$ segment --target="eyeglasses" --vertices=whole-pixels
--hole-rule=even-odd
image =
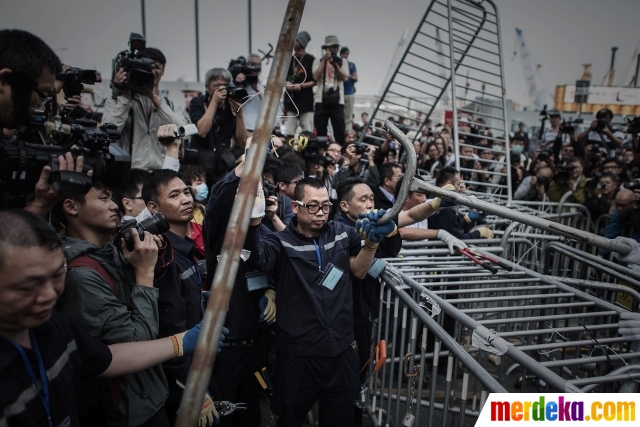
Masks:
[[[299,206],[306,207],[309,213],[312,214],[316,214],[321,209],[323,213],[327,214],[331,212],[333,206],[332,203],[325,204],[321,206],[317,204],[307,204],[296,200],[295,203],[297,203]]]

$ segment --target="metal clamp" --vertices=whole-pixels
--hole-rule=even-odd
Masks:
[[[415,365],[414,368],[414,372],[409,374],[408,369],[409,371],[408,365],[411,357],[414,356],[414,353],[407,353],[404,358],[404,376],[407,378],[413,378],[418,376],[421,370],[421,366],[419,365]]]

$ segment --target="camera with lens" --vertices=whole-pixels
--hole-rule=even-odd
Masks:
[[[550,184],[550,180],[548,177],[541,175],[536,177],[536,186],[543,186],[547,191],[549,188]]]
[[[228,70],[231,74],[234,82],[237,76],[241,73],[245,75],[245,82],[250,85],[255,85],[258,81],[258,74],[261,70],[261,64],[256,64],[248,63],[244,56],[240,56],[236,59],[232,59],[229,64]]]
[[[576,166],[572,164],[563,164],[565,165],[560,165],[556,167],[556,180],[560,182],[565,182],[571,180],[571,175],[572,171],[576,168]]]
[[[264,196],[266,201],[266,205],[269,206],[273,205],[273,202],[269,201],[268,198],[274,196],[276,196],[276,186],[273,184],[267,179],[263,179],[262,185],[263,189]]]
[[[583,123],[583,119],[582,118],[576,119],[574,120],[570,118],[567,122],[567,120],[563,120],[560,129],[562,133],[571,134],[571,135],[575,134],[576,129],[576,125],[579,124]]]
[[[308,138],[307,142],[302,149],[302,156],[307,163],[318,164],[322,164],[324,169],[333,163],[333,159],[331,156],[323,154],[324,150],[327,148],[329,141],[327,137],[321,136]]]
[[[246,90],[242,88],[237,88],[233,82],[231,82],[223,86],[227,92],[227,99],[232,99],[236,101],[241,103],[245,101],[248,96],[248,94]]]
[[[596,171],[590,179],[586,184],[586,188],[593,189],[597,189],[601,188],[600,184],[599,183],[601,177],[602,177],[603,173],[599,171]]]
[[[160,235],[170,230],[170,227],[165,217],[162,213],[159,212],[154,215],[139,222],[134,218],[123,222],[118,225],[116,229],[114,243],[118,247],[120,247],[120,241],[124,239],[128,251],[132,252],[134,249],[134,241],[132,233],[132,230],[135,229],[139,236],[140,240],[144,240],[144,232],[147,231],[153,235]]]
[[[101,74],[95,70],[89,70],[72,67],[67,71],[69,72],[59,74],[56,79],[63,82],[63,91],[66,100],[70,97],[80,95],[84,88],[83,84],[92,85],[96,83],[102,82]]]
[[[120,133],[116,126],[108,123],[98,126],[96,122],[90,119],[92,114],[77,105],[72,111],[63,110],[60,115],[49,112],[50,105],[58,105],[52,99],[45,107],[45,111],[34,111],[30,124],[19,132],[13,142],[3,142],[0,146],[0,207],[7,208],[24,206],[32,193],[44,166],[50,166],[52,171],[49,181],[53,189],[61,195],[70,196],[80,196],[86,194],[91,188],[94,182],[101,182],[113,189],[127,187],[131,165],[131,158],[129,154],[113,142],[120,138]],[[75,158],[81,155],[84,160],[83,172],[58,169],[58,157],[68,152]],[[85,174],[90,170],[94,170],[91,178]]]
[[[331,56],[332,58],[335,63],[339,65],[337,66],[342,66],[342,59],[337,53],[333,52],[332,51]]]
[[[628,126],[627,131],[627,133],[632,134],[636,134],[640,133],[640,116],[638,117],[631,118],[629,117],[625,117]]]
[[[365,144],[359,143],[355,143],[354,145],[356,155],[364,155],[368,150],[368,146]]]
[[[635,181],[626,182],[624,185],[625,188],[631,190],[631,191],[636,190],[640,190],[640,181],[633,180]]]
[[[538,161],[548,161],[552,153],[551,151],[547,149],[542,149],[538,155]]]
[[[130,33],[129,44],[130,49],[119,53],[114,60],[113,75],[119,70],[123,69],[127,75],[123,83],[111,83],[114,88],[119,90],[128,89],[133,93],[147,93],[152,91],[154,86],[154,76],[152,71],[155,67],[155,60],[143,57],[143,53],[146,46],[146,41],[142,35],[135,33]]]

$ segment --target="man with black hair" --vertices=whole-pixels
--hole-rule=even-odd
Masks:
[[[296,163],[287,162],[283,161],[279,176],[276,184],[278,193],[287,197],[290,201],[294,196],[294,191],[298,182],[304,178],[304,170]],[[283,203],[287,203],[286,198]]]
[[[372,212],[370,218],[358,220],[355,228],[336,221],[328,222],[328,215],[332,208],[327,190],[322,181],[315,178],[305,178],[296,185],[292,206],[296,216],[284,231],[269,234],[261,238],[256,234],[247,239],[247,247],[252,253],[251,260],[262,271],[273,278],[277,293],[278,319],[274,345],[278,352],[273,377],[277,394],[271,398],[272,409],[279,417],[278,426],[300,426],[316,400],[320,399],[320,425],[354,425],[353,403],[359,391],[358,365],[359,361],[353,331],[352,277],[363,279],[371,267],[375,252],[383,239],[392,237],[398,232],[394,223],[378,224],[379,215]],[[250,230],[260,224],[259,220],[252,219]]]
[[[262,176],[263,181],[268,181],[273,187],[276,192],[275,197],[271,196],[267,201],[265,211],[265,215],[262,222],[270,231],[281,231],[287,226],[294,215],[291,206],[291,201],[289,197],[284,194],[279,193],[276,185],[281,177],[283,176],[281,172],[283,164],[284,163],[274,157],[268,156],[265,160]],[[284,173],[286,177],[288,172]]]
[[[403,171],[401,166],[396,163],[385,163],[378,167],[380,179],[380,185],[374,188],[373,191],[376,209],[390,209],[393,205],[396,199],[395,195],[396,191],[396,186],[398,182],[403,176]]]
[[[139,169],[132,169],[130,172],[128,184],[124,189],[115,190],[113,193],[113,199],[118,206],[118,208],[123,220],[134,218],[140,214],[145,208],[145,204],[141,195],[142,185],[149,173],[148,171]]]
[[[612,126],[613,112],[607,108],[603,108],[596,113],[595,119],[591,122],[590,126],[581,133],[577,138],[577,141],[589,143],[599,143],[610,151],[616,148],[622,148],[624,137],[622,130]]]
[[[195,242],[190,237],[190,228],[202,227],[193,223],[194,201],[190,188],[178,177],[177,171],[162,169],[150,173],[144,182],[142,196],[150,212],[155,215],[160,211],[165,217],[171,229],[162,235],[169,245],[166,250],[168,257],[174,260],[167,267],[166,272],[154,280],[154,287],[159,290],[158,309],[161,314],[159,321],[158,337],[161,338],[193,327],[201,321],[203,316],[202,305],[202,280],[197,263],[205,254],[197,249]],[[170,424],[174,425],[182,394],[182,390],[175,381],[185,384],[191,362],[191,356],[187,355],[162,364],[168,381],[169,396],[165,404]]]
[[[0,425],[41,426],[80,426],[76,397],[81,394],[80,381],[97,376],[112,379],[116,385],[135,378],[136,372],[149,372],[153,366],[175,357],[194,352],[200,327],[167,338],[149,341],[143,338],[145,332],[138,330],[138,335],[121,340],[119,344],[110,344],[108,339],[101,342],[83,330],[53,307],[65,288],[65,274],[71,267],[66,261],[62,251],[63,244],[54,231],[42,218],[24,210],[0,210],[0,273],[0,385]],[[129,425],[169,426],[162,416],[165,411],[161,410],[146,423],[118,424]],[[99,412],[93,412],[86,425],[101,425],[104,421]],[[160,391],[149,390],[143,401],[145,408]],[[113,306],[106,303],[90,316],[107,311],[113,312]],[[138,314],[122,313],[122,327]],[[134,235],[136,249],[142,249],[141,241]],[[126,400],[133,400],[135,396],[126,394],[120,397]],[[141,382],[135,382],[136,393],[140,393]],[[106,393],[109,397],[117,395],[118,389],[112,389],[114,394]],[[141,412],[142,408],[132,408],[133,414]],[[148,235],[151,245],[155,246],[155,241]],[[96,390],[91,390],[92,395],[83,397],[95,397]]]
[[[62,70],[61,62],[51,48],[38,37],[26,31],[14,29],[0,30],[0,128],[15,129],[28,125],[33,110],[41,105],[46,98],[55,94],[55,78]]]
[[[54,214],[66,228],[66,235],[62,238],[64,254],[69,267],[65,282],[65,291],[60,297],[57,308],[66,315],[82,330],[108,344],[135,341],[143,341],[157,338],[159,322],[158,301],[159,292],[154,286],[154,276],[161,239],[146,232],[142,241],[134,231],[134,251],[129,251],[124,244],[120,248],[122,259],[117,248],[106,239],[117,227],[117,205],[111,200],[112,190],[97,182],[85,196],[67,197],[54,208]],[[105,394],[114,398],[103,400],[104,417],[110,425],[142,425],[150,421],[163,422],[166,418],[163,406],[168,394],[166,379],[161,367],[157,366],[116,382],[101,382],[100,387]],[[95,410],[90,403],[83,402],[83,410]],[[135,391],[134,384],[144,390],[145,398]]]
[[[266,274],[257,271],[254,260],[258,255],[252,250],[240,263],[234,280],[234,286],[229,300],[228,313],[225,319],[225,326],[229,331],[224,349],[217,357],[213,368],[212,377],[218,384],[221,399],[246,403],[247,410],[235,412],[232,417],[223,417],[222,426],[238,425],[260,427],[261,417],[259,398],[261,390],[253,372],[260,372],[265,363],[262,352],[265,323],[270,324],[276,321],[275,293]],[[206,208],[204,226],[204,233],[207,250],[206,255],[209,287],[212,283],[224,243],[224,237],[240,182],[240,176],[244,167],[244,161],[211,187],[211,196]],[[261,221],[267,209],[264,194],[259,186],[257,197],[259,207],[252,210],[251,217],[258,221],[248,231],[245,248],[249,247],[254,232],[259,236],[264,236],[271,232]],[[273,178],[274,169],[270,166],[263,171],[265,177]]]
[[[587,194],[586,191],[587,179],[583,173],[584,167],[584,161],[581,157],[574,157],[564,159],[563,167],[570,169],[564,173],[557,169],[554,180],[548,190],[547,195],[552,202],[558,202],[567,192],[571,191],[572,193],[566,200],[567,203],[585,204]]]
[[[168,98],[160,96],[159,84],[165,70],[166,58],[159,49],[147,47],[143,53],[144,57],[154,60],[155,66],[152,71],[154,78],[153,90],[148,93],[133,93],[128,89],[120,89],[120,95],[116,98],[110,97],[106,100],[102,122],[115,124],[121,132],[120,145],[132,155],[132,167],[147,170],[153,170],[162,168],[167,148],[158,142],[156,135],[159,127],[168,124],[182,126],[188,124],[182,115],[174,110],[174,106]],[[124,69],[116,70],[112,82],[117,83],[125,82],[126,74]]]

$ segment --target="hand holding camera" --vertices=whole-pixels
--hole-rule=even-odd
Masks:
[[[47,165],[43,167],[40,177],[35,186],[35,197],[32,203],[27,206],[28,210],[40,216],[45,216],[53,207],[53,206],[65,197],[55,190],[51,185],[50,179],[52,174],[52,167]],[[58,171],[73,171],[78,173],[82,173],[84,166],[84,160],[82,156],[79,156],[74,160],[72,153],[68,152],[63,156],[58,156]],[[90,177],[93,175],[93,170],[90,170],[85,174]]]
[[[228,92],[226,86],[219,86],[214,92],[211,96],[211,102],[217,105],[218,106],[222,106],[226,100],[228,95]]]
[[[158,249],[162,243],[162,239],[158,236],[150,234],[148,231],[143,231],[143,235],[139,235],[136,227],[130,230],[131,241],[134,243],[131,251],[127,246],[127,240],[123,238],[120,242],[120,246],[124,259],[134,267],[136,276],[136,284],[144,286],[153,287],[154,270],[157,262],[158,254]]]

